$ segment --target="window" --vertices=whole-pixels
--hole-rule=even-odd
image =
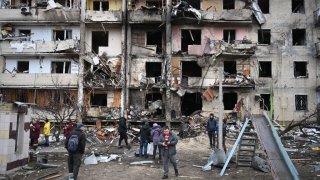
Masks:
[[[269,29],[258,29],[258,44],[266,44],[270,45],[271,34],[271,30]]]
[[[296,110],[308,110],[308,102],[307,95],[295,95],[295,102]]]
[[[270,94],[260,94],[261,97],[260,102],[260,109],[262,109],[268,111],[269,111],[271,106],[270,99]]]
[[[197,1],[193,0],[183,0],[186,2],[194,8],[196,9],[200,9],[200,0],[195,0]]]
[[[223,99],[224,109],[227,110],[233,110],[235,108],[235,104],[237,104],[237,94],[232,92],[233,93],[224,93],[223,95]]]
[[[71,62],[63,62],[59,61],[61,62],[52,62],[51,67],[51,73],[60,73],[58,74],[63,73],[61,74],[71,73]]]
[[[196,61],[182,61],[182,76],[191,77],[202,77],[202,68],[198,65]]]
[[[185,30],[181,30],[181,51],[186,52],[188,51],[188,45],[201,45],[201,30],[196,30],[194,29],[190,30],[184,29]]]
[[[30,36],[31,34],[31,30],[26,30],[20,29],[19,32],[19,36]]]
[[[146,41],[146,45],[154,45],[158,46],[156,48],[156,52],[159,54],[163,53],[162,52],[162,31],[156,31],[152,32],[146,32],[146,37],[147,35]]]
[[[259,77],[270,77],[271,79],[272,75],[272,62],[270,61],[260,61],[259,64],[260,64],[259,73]]]
[[[29,73],[29,62],[27,61],[18,61],[17,65],[17,69],[18,73]]]
[[[236,61],[224,61],[224,71],[226,75],[236,75],[237,73],[236,65]]]
[[[150,7],[154,7],[161,8],[162,4],[161,5],[161,1],[157,0],[146,0],[146,6]]]
[[[223,0],[223,9],[235,9],[235,0]]]
[[[107,106],[107,94],[91,94],[91,101],[90,101],[92,106]]]
[[[98,11],[108,11],[109,9],[109,2],[107,1],[93,1],[93,10]]]
[[[292,12],[295,13],[300,13],[304,14],[305,12],[304,4],[304,0],[292,0]]]
[[[236,31],[234,30],[224,30],[223,33],[223,39],[225,42],[232,43],[235,41]]]
[[[307,68],[307,62],[294,62],[294,77],[297,78],[302,77],[306,78],[308,77]]]
[[[196,111],[202,109],[202,94],[200,93],[185,93],[185,95],[181,97],[181,114],[187,116],[189,116]]]
[[[61,40],[72,39],[72,30],[54,30],[53,33],[53,40]]]
[[[262,12],[262,13],[267,14],[269,13],[269,0],[258,0],[258,4]]]
[[[94,51],[97,55],[99,52],[99,48],[100,46],[105,47],[109,46],[108,45],[108,32],[102,31],[93,31],[92,34],[92,51]]]
[[[293,29],[292,32],[292,40],[293,46],[297,46],[306,45],[306,33],[305,29]]]
[[[162,63],[160,62],[146,62],[146,77],[156,77],[155,82],[158,82],[161,78]]]

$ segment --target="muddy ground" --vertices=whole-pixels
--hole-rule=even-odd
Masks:
[[[212,179],[216,178],[223,179],[253,179],[257,180],[264,179],[266,180],[273,179],[271,173],[267,173],[261,172],[250,167],[236,167],[235,162],[231,162],[229,167],[223,177],[218,176],[222,168],[214,167],[209,171],[202,171],[201,168],[192,165],[202,166],[206,164],[211,151],[209,148],[206,135],[204,134],[194,138],[180,140],[177,146],[177,157],[180,177],[175,177],[172,165],[170,165],[169,174],[169,179]],[[78,180],[99,180],[106,179],[111,180],[128,179],[132,180],[151,179],[161,179],[163,173],[162,168],[162,164],[157,161],[153,164],[139,165],[130,165],[131,162],[145,160],[137,157],[124,157],[107,163],[99,163],[96,165],[86,165],[82,164],[80,170]],[[67,154],[64,148],[60,145],[53,144],[51,148],[43,148],[40,150],[40,154],[49,154],[48,163],[59,165],[58,168],[41,169],[37,168],[27,170],[24,168],[8,175],[8,179],[23,179],[27,180],[42,179],[47,179],[45,178],[40,178],[51,173],[55,173],[60,176],[52,179],[64,179],[68,175],[67,168]],[[302,151],[289,153],[290,156],[299,173],[300,179],[309,179],[311,180],[320,179],[320,171],[315,172],[314,166],[318,162],[320,162],[320,156],[319,152],[307,151]],[[87,149],[88,155],[93,149],[97,153],[103,154],[107,152],[121,155],[130,153],[127,149],[119,149],[115,146],[111,146],[108,150],[105,146],[99,147],[98,146]],[[227,139],[227,145],[229,150],[231,150],[231,145],[234,141]],[[138,149],[138,145],[134,145],[131,150]],[[28,167],[33,167],[35,163],[30,163]],[[147,160],[153,160],[150,156]]]

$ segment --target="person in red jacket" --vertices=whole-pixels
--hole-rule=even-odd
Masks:
[[[40,135],[40,124],[39,120],[35,120],[37,121],[33,121],[30,126],[30,147],[35,150],[37,149],[38,145],[38,139]]]
[[[65,128],[64,126],[64,137],[67,139],[70,135],[73,130],[74,130],[74,126],[71,120],[72,119],[68,119],[68,123],[67,121]]]

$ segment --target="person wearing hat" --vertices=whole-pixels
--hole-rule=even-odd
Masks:
[[[64,130],[64,137],[67,139],[70,135],[71,131],[72,132],[74,128],[74,126],[71,120],[71,119],[68,119],[68,120],[63,130]]]
[[[160,135],[161,135],[161,131],[162,131],[160,126],[156,123],[154,123],[152,128],[151,131],[151,135],[153,142],[154,149],[153,150],[153,159],[155,160],[157,148],[159,151],[159,162],[161,159],[161,145],[157,144],[159,143]]]
[[[69,155],[68,160],[69,180],[72,179],[76,180],[78,175],[79,169],[81,164],[81,160],[83,155],[85,151],[86,141],[86,135],[84,134],[85,128],[83,123],[78,123],[76,129],[72,132],[71,133],[67,139],[65,144],[65,148],[69,151],[68,152]],[[76,149],[71,151],[72,145],[73,145],[76,144]],[[69,143],[69,141],[72,142],[76,142],[74,143]]]

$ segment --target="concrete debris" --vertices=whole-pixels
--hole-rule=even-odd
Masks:
[[[270,172],[270,168],[266,160],[265,160],[258,156],[254,156],[252,163],[252,167],[263,172],[267,172],[266,173]]]
[[[266,21],[266,19],[259,6],[257,0],[252,0],[251,8],[252,8],[253,13],[257,20],[260,25],[264,24]]]
[[[114,160],[115,160],[121,156],[118,155],[112,154],[109,156],[98,156],[97,159],[98,162],[106,163],[111,161]]]
[[[185,1],[181,1],[181,2],[174,6],[173,6],[171,15],[173,18],[178,17],[183,17],[185,16],[190,17],[194,17],[198,20],[201,20],[202,18],[200,11],[194,8],[186,2]]]
[[[158,101],[151,102],[151,103],[148,107],[150,112],[153,113],[154,113],[158,110],[156,109],[162,109],[162,100],[156,100]]]

